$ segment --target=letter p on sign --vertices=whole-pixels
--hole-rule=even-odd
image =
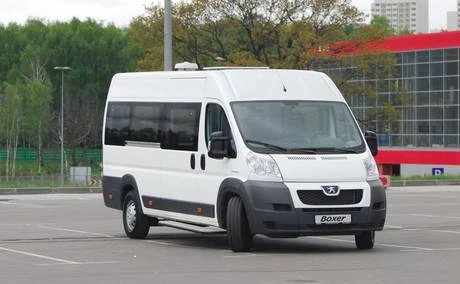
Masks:
[[[432,175],[435,176],[443,175],[444,173],[444,168],[432,168]]]

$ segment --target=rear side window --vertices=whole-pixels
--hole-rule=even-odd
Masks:
[[[136,103],[132,105],[132,116],[130,128],[130,140],[134,141],[145,142],[153,142],[160,143],[161,137],[160,124],[161,110],[161,106],[158,104],[142,104]]]
[[[201,104],[197,103],[168,103],[166,105],[165,118],[163,127],[164,131],[164,136],[161,147],[165,149],[197,151],[198,147],[198,139],[199,123]]]
[[[129,142],[138,142],[159,143],[162,148],[176,150],[197,151],[198,145],[198,134],[201,103],[156,103],[134,102],[116,102],[114,103],[109,103],[107,114],[105,132],[105,145],[125,146]]]
[[[131,109],[129,104],[123,104],[113,103],[108,106],[106,123],[105,132],[105,145],[125,145],[125,141],[129,139],[130,127],[130,123]]]

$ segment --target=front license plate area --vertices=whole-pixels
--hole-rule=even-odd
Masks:
[[[315,224],[318,225],[325,225],[344,224],[351,224],[351,215],[349,214],[341,214],[339,215],[315,215]]]

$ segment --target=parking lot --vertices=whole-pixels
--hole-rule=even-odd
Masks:
[[[449,187],[390,188],[387,192],[388,212],[385,230],[376,234],[376,247],[369,251],[357,251],[352,236],[306,237],[294,239],[272,239],[256,236],[253,251],[249,253],[233,253],[228,249],[226,235],[202,235],[165,227],[152,227],[147,240],[132,240],[125,237],[122,226],[121,212],[104,207],[101,194],[50,194],[28,195],[0,195],[0,283],[99,283],[334,283],[460,283],[460,188]]]

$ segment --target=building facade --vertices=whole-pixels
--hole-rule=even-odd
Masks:
[[[433,171],[460,174],[460,31],[410,35],[391,37],[375,44],[372,48],[376,51],[384,50],[393,53],[396,58],[395,72],[391,75],[380,79],[361,77],[352,78],[349,82],[363,86],[371,86],[377,90],[377,96],[348,96],[347,100],[357,120],[366,120],[366,114],[384,105],[390,105],[396,109],[399,114],[397,119],[391,123],[391,127],[380,121],[371,121],[365,126],[378,133],[380,145],[383,149],[376,158],[377,162],[382,166],[382,172],[388,174],[410,175],[416,173],[430,175]],[[317,70],[323,71],[332,75],[347,73],[352,66],[334,66],[328,64],[324,66],[318,66]],[[361,50],[347,51],[346,57],[368,52],[373,50]],[[404,92],[405,100],[401,99],[401,92],[396,92],[392,86],[401,87]]]
[[[376,0],[371,5],[371,16],[383,16],[388,20],[391,27],[398,33],[408,31],[412,33],[427,33],[429,28],[428,21],[428,0]]]
[[[450,31],[454,31],[459,29],[458,12],[456,11],[448,11],[447,14],[447,30]]]

